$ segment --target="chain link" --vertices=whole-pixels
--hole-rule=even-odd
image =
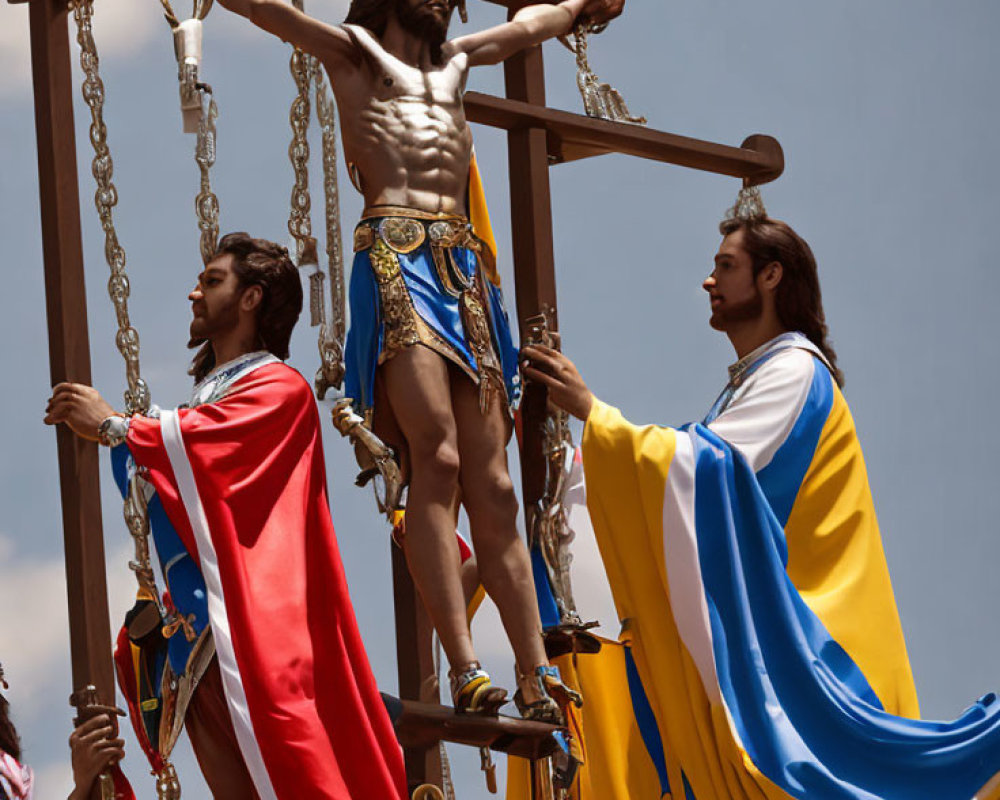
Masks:
[[[308,164],[310,156],[310,148],[307,136],[311,112],[309,91],[313,72],[317,67],[313,59],[298,48],[294,48],[290,62],[290,70],[298,91],[290,108],[289,119],[292,130],[292,140],[287,151],[294,170],[294,184],[292,189],[288,229],[296,244],[296,263],[300,266],[311,264],[319,265],[315,239],[312,235]],[[312,299],[314,319],[316,325],[315,295]]]
[[[211,88],[205,84],[197,84],[201,95],[202,113],[199,121],[195,151],[195,157],[200,173],[200,190],[195,199],[195,208],[200,232],[200,250],[203,261],[206,265],[216,253],[219,236],[219,202],[211,187],[210,171],[216,160],[216,122],[218,111]]]
[[[340,389],[345,374],[344,355],[344,344],[346,333],[346,297],[344,263],[338,180],[338,165],[336,141],[336,107],[324,81],[322,66],[317,64],[314,76],[317,115],[322,135],[322,155],[324,175],[326,238],[326,250],[330,283],[330,297],[332,313],[332,324],[328,325],[324,306],[322,313],[318,342],[321,364],[315,379],[317,395],[322,399],[330,387]]]
[[[105,256],[111,271],[108,288],[118,322],[116,343],[125,361],[128,389],[125,394],[126,411],[130,414],[146,414],[150,407],[150,393],[139,369],[139,335],[130,323],[128,309],[130,287],[126,269],[126,254],[118,239],[112,211],[119,199],[113,180],[113,162],[107,142],[107,130],[103,117],[105,90],[99,72],[99,60],[92,30],[93,0],[78,0],[73,7],[78,43],[81,49],[80,61],[84,76],[82,94],[91,112],[90,139],[95,154],[92,163],[92,173],[96,181],[95,204],[105,235]],[[134,559],[129,562],[143,595],[151,599],[163,610],[150,560],[149,539],[150,531],[147,504],[148,483],[136,472],[130,477],[123,507],[124,520],[134,544]],[[107,789],[112,780],[107,772],[100,776],[102,796],[112,797]],[[180,796],[160,794],[164,799]]]
[[[95,204],[105,236],[105,257],[111,270],[108,291],[114,306],[118,324],[116,344],[125,361],[128,388],[124,396],[127,413],[147,413],[150,405],[149,389],[139,373],[139,336],[129,321],[128,302],[130,286],[126,270],[126,254],[118,239],[112,212],[119,199],[113,180],[113,161],[107,141],[107,130],[103,117],[105,89],[99,74],[99,60],[92,31],[92,0],[80,0],[75,5],[73,11],[77,27],[77,40],[81,49],[80,63],[84,74],[82,94],[91,114],[89,137],[95,153],[92,163],[92,173],[96,181]]]
[[[117,191],[112,180],[113,162],[107,142],[107,130],[103,118],[105,91],[99,72],[99,60],[92,31],[93,0],[78,0],[73,9],[84,77],[82,93],[91,113],[90,139],[95,153],[91,169],[97,183],[95,203],[105,235],[105,255],[112,273],[108,286],[118,323],[116,343],[126,363],[126,374],[129,387],[125,394],[126,411],[130,414],[146,414],[150,406],[149,389],[139,374],[139,336],[129,321],[128,300],[130,290],[124,250],[119,243],[113,217],[113,208],[117,201]],[[129,564],[140,586],[159,602],[149,555],[149,526],[145,494],[145,483],[137,474],[130,481],[123,509],[125,522],[134,543],[135,557]]]
[[[204,20],[213,6],[214,0],[194,0],[192,18],[200,20]],[[175,28],[181,23],[173,8],[170,0],[159,0],[163,8],[165,17],[172,28]]]
[[[577,72],[577,85],[583,99],[586,114],[591,117],[613,121],[644,125],[648,122],[645,117],[633,116],[620,92],[606,83],[602,83],[589,64],[588,51],[588,35],[602,32],[607,26],[593,26],[579,25],[573,30],[574,41],[571,45],[565,37],[560,37],[560,41],[576,56]]]
[[[288,150],[294,173],[288,229],[295,242],[296,260],[299,266],[315,265],[316,269],[310,276],[310,296],[311,324],[319,327],[318,346],[321,362],[315,378],[316,393],[322,399],[330,387],[341,388],[344,375],[344,341],[346,333],[346,299],[343,250],[337,170],[336,127],[336,108],[325,82],[322,65],[316,58],[295,47],[290,62],[290,70],[298,90],[288,114],[293,136]],[[309,181],[309,161],[311,153],[308,136],[311,113],[310,86],[314,86],[316,111],[321,133],[324,180],[326,251],[330,282],[331,324],[328,318],[323,286],[327,277],[319,265],[316,240],[312,229]],[[292,0],[298,10],[303,10],[303,0]]]

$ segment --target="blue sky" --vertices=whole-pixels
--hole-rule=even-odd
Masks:
[[[752,132],[774,134],[785,147],[787,174],[763,191],[770,212],[796,226],[817,252],[832,337],[847,378],[846,392],[862,439],[894,585],[925,717],[953,717],[980,694],[1000,687],[1000,644],[993,631],[1000,538],[997,534],[1000,433],[990,410],[998,391],[994,321],[1000,278],[995,267],[1000,165],[996,156],[999,5],[989,0],[812,3],[631,0],[624,16],[591,44],[592,66],[659,129],[735,145]],[[715,225],[738,191],[732,179],[616,156],[605,156],[552,169],[560,314],[565,347],[597,393],[636,422],[682,423],[700,417],[723,384],[732,353],[726,340],[707,326],[708,307],[700,285],[719,241]],[[41,798],[68,789],[69,670],[54,436],[40,422],[49,389],[26,6],[0,5],[0,230],[6,267],[0,326],[7,391],[0,393],[0,418],[6,423],[0,478],[0,650],[28,759],[39,772]],[[98,0],[95,29],[108,91],[107,117],[121,200],[116,215],[133,282],[132,317],[141,334],[143,367],[157,403],[171,407],[187,398],[186,294],[199,268],[193,200],[197,187],[192,138],[181,134],[170,33],[153,1]],[[293,91],[286,47],[217,7],[206,24],[204,75],[220,102],[219,158],[214,177],[225,230],[241,229],[283,241],[291,181],[287,112]],[[328,426],[326,436],[333,514],[362,630],[380,683],[391,692],[396,683],[386,534],[368,494],[353,488],[354,463],[349,450]],[[96,385],[115,403],[125,386],[121,361],[115,349],[101,234],[92,207],[84,107],[77,104],[89,316]],[[106,464],[101,475],[112,609],[116,622],[132,602],[127,538]],[[478,126],[474,131],[502,252],[510,239],[505,137]],[[593,543],[579,542],[576,582],[584,614],[618,630]],[[548,100],[555,107],[579,111],[572,57],[556,44],[546,47]],[[475,629],[482,659],[509,684],[511,656],[490,609]],[[461,798],[486,797],[474,752],[452,751]],[[293,341],[292,363],[309,376],[316,367],[314,332],[302,324]],[[185,744],[177,760],[188,798],[207,796]],[[127,770],[144,796],[153,796],[138,749],[130,741]],[[502,70],[492,67],[473,74],[469,88],[502,94]],[[490,3],[470,2],[471,28],[499,22],[501,11]],[[343,219],[348,231],[359,213],[360,201],[342,177]],[[335,22],[345,13],[342,0],[307,2],[316,14]],[[500,254],[513,313],[512,268]]]

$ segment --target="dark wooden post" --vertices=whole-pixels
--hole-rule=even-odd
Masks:
[[[397,652],[397,663],[400,697],[405,700],[438,704],[437,679],[433,663],[433,626],[413,583],[402,548],[391,544]],[[421,742],[418,746],[404,746],[404,760],[410,792],[419,785],[427,783],[442,787],[442,766],[438,744]]]
[[[40,198],[51,381],[70,381],[91,384],[91,374],[82,251],[67,10],[65,0],[33,0],[29,10],[40,194]],[[114,704],[114,687],[100,502],[97,445],[79,439],[63,425],[56,430],[66,566],[73,690],[93,684],[102,703]]]
[[[524,126],[508,131],[512,241],[517,311],[523,343],[527,338],[526,321],[543,313],[552,331],[558,330],[554,254],[547,135],[544,127]],[[547,397],[544,387],[528,384],[525,388],[521,408],[521,459],[523,500],[526,520],[529,527],[532,509],[543,495],[545,486],[545,465],[542,449]],[[544,70],[542,48],[537,45],[512,57],[504,65],[507,98],[545,108]]]

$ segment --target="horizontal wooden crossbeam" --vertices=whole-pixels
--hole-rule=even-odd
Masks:
[[[560,163],[608,153],[620,153],[746,179],[756,184],[763,184],[774,180],[782,174],[784,167],[783,150],[775,138],[759,134],[747,138],[740,147],[728,146],[655,130],[642,126],[596,119],[582,115],[475,92],[465,94],[465,109],[469,121],[511,131],[520,129],[539,128],[546,130],[550,163]]]
[[[453,709],[444,706],[401,700],[401,710],[390,709],[391,716],[396,717],[395,728],[399,741],[404,748],[425,748],[433,746],[442,741],[477,747],[485,747],[514,756],[535,760],[551,755],[559,746],[554,737],[558,727],[501,715],[494,717],[455,713]]]

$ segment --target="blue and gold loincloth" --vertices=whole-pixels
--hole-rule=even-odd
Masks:
[[[491,250],[473,234],[469,221],[463,216],[428,213],[406,208],[381,206],[366,210],[354,234],[354,260],[349,289],[351,324],[346,343],[346,394],[353,399],[356,409],[363,414],[373,408],[376,368],[404,348],[418,344],[430,348],[458,366],[479,386],[485,406],[493,386],[502,391],[509,410],[515,408],[521,394],[516,355],[500,288],[487,275],[494,274]]]

